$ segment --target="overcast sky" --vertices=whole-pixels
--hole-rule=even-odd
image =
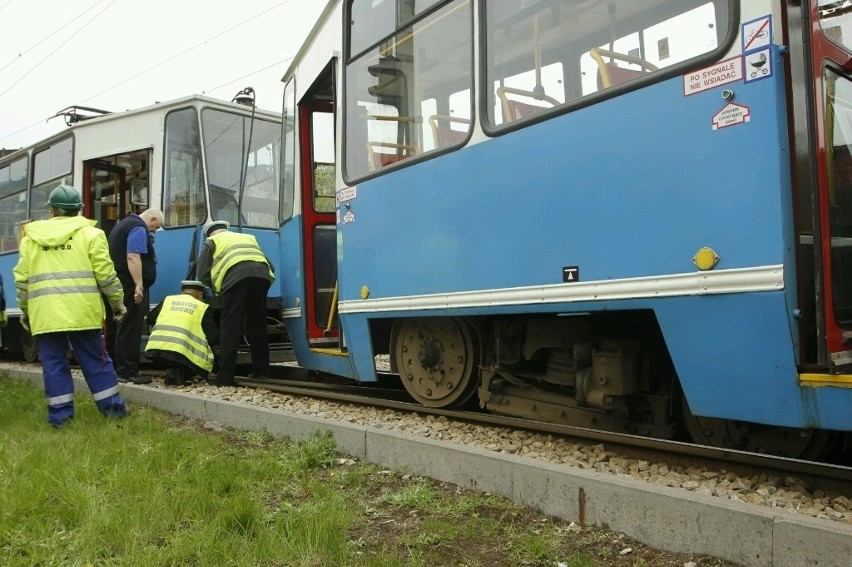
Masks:
[[[122,111],[194,94],[229,100],[243,87],[255,88],[257,107],[281,113],[283,86],[280,80],[320,13],[327,0],[242,0],[219,2],[208,0],[0,0],[0,148],[20,148],[66,128],[62,117],[46,120],[65,108],[76,104],[111,111]]]

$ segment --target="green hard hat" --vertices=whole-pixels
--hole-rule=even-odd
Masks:
[[[82,200],[79,192],[74,188],[68,185],[58,185],[50,194],[49,199],[46,205],[55,208],[65,210],[80,210],[83,206]]]

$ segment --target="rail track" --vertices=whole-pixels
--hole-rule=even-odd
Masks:
[[[454,410],[430,408],[415,402],[402,387],[387,386],[396,382],[394,374],[380,371],[378,385],[355,385],[344,383],[334,377],[308,372],[297,367],[275,366],[269,380],[251,380],[246,377],[237,377],[237,384],[242,387],[261,388],[278,393],[315,398],[433,416],[483,425],[554,435],[566,441],[603,445],[604,449],[624,457],[684,468],[697,467],[713,471],[729,471],[742,476],[764,475],[785,477],[792,476],[804,481],[812,489],[836,493],[852,498],[852,468],[844,463],[813,462],[686,443],[542,422],[492,414],[473,408]]]

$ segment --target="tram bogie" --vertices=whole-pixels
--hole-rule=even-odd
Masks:
[[[481,408],[494,413],[548,422],[665,438],[676,437],[679,405],[675,374],[652,313],[646,311],[572,316],[519,316],[492,318],[411,318],[396,321],[391,340],[391,367],[414,397],[426,406],[456,407],[474,397]]]

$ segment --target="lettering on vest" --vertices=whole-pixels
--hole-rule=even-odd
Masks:
[[[54,247],[46,246],[41,247],[42,251],[55,251],[59,250],[63,251],[72,250],[71,244],[61,244],[63,245],[52,246]]]
[[[170,311],[175,312],[182,312],[192,314],[198,309],[198,305],[191,302],[175,300],[171,302],[169,307]]]

